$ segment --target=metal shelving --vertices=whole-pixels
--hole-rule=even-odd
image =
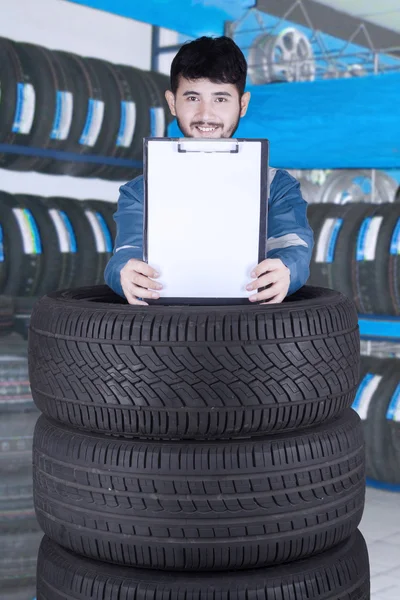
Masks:
[[[359,315],[359,322],[361,339],[375,341],[381,341],[400,342],[400,317],[390,316],[364,315]]]

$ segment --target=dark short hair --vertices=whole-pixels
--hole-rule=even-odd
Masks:
[[[189,80],[208,79],[215,83],[227,83],[236,85],[240,96],[244,93],[246,83],[247,69],[246,60],[241,50],[231,38],[223,36],[215,38],[203,36],[193,41],[185,43],[180,49],[172,62],[170,76],[172,93],[176,94],[181,76]]]

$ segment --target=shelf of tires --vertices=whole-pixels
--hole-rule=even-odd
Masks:
[[[362,419],[366,443],[366,471],[367,477],[375,482],[381,482],[391,485],[395,490],[400,491],[400,360],[396,358],[381,358],[370,356],[361,356],[361,363],[360,382],[353,407]]]
[[[37,518],[45,534],[39,553],[37,576],[37,600],[124,600],[135,597],[158,599],[272,598],[288,600],[369,599],[369,566],[365,542],[357,529],[364,509],[365,461],[362,421],[352,408],[359,377],[359,339],[356,307],[338,292],[305,287],[281,306],[217,307],[131,307],[104,285],[91,288],[60,291],[40,299],[32,313],[29,340],[29,367],[32,395],[40,411],[33,442],[34,499]]]
[[[324,286],[338,290],[353,299],[360,315],[400,315],[400,287],[399,283],[400,265],[400,203],[376,204],[350,203],[345,205],[323,204],[311,204],[308,208],[309,222],[314,232],[315,242],[313,255],[310,268],[309,284]]]
[[[26,195],[11,195],[0,191],[0,236],[2,241],[0,248],[0,328],[10,330],[14,326],[22,334],[26,336],[27,326],[32,308],[37,298],[51,291],[71,287],[93,285],[104,283],[104,269],[112,253],[115,234],[115,226],[113,215],[116,209],[116,203],[94,200],[81,201],[70,198],[49,198]]]
[[[52,50],[36,45],[0,38],[0,79],[2,83],[0,110],[0,144],[4,144],[0,150],[0,168],[27,171],[126,181],[141,172],[143,138],[151,136],[160,137],[164,136],[171,117],[164,95],[170,80],[160,73],[143,71],[129,66],[112,64],[103,60],[78,56],[71,53]]]
[[[32,441],[35,423],[39,415],[31,397],[28,374],[27,344],[15,335],[1,338],[0,351],[0,545],[0,596],[6,600],[27,600],[35,596],[36,560],[42,533],[35,517],[32,493]]]

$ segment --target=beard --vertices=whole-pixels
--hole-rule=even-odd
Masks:
[[[190,127],[186,128],[178,117],[176,117],[178,125],[184,137],[190,138],[195,137],[191,131],[193,126],[198,126],[209,127],[216,126],[220,127],[220,130],[222,133],[220,137],[223,138],[231,138],[236,132],[240,122],[240,114],[239,114],[236,121],[228,127],[225,132],[223,125],[211,122],[201,122],[199,121],[191,123]]]

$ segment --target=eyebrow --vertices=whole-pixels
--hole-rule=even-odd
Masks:
[[[232,96],[229,92],[223,91],[219,91],[221,92],[216,92],[212,93],[212,96],[221,96],[232,97]],[[183,93],[183,96],[191,96],[195,95],[196,96],[200,96],[200,93],[196,91],[187,91]]]

